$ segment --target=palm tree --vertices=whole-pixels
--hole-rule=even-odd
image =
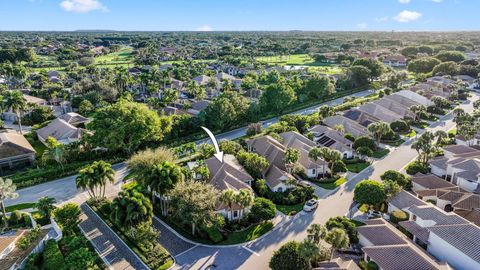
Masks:
[[[56,200],[54,198],[50,197],[41,197],[35,205],[35,207],[44,217],[49,218],[53,210],[56,208],[54,204],[56,203]]]
[[[320,245],[321,240],[324,239],[327,233],[327,230],[323,225],[314,223],[315,224],[310,225],[310,226],[307,230],[308,235],[307,236],[309,240],[318,245],[319,243]]]
[[[423,112],[427,111],[426,110],[425,106],[421,105],[414,105],[410,107],[410,111],[414,114],[414,118],[413,121],[416,122],[420,120],[420,116]]]
[[[14,199],[18,197],[19,196],[17,192],[16,191],[16,185],[14,185],[11,179],[4,179],[0,177],[0,207],[4,217],[6,217],[6,211],[5,207],[4,202],[7,199]]]
[[[18,121],[19,128],[20,134],[23,134],[22,130],[21,121],[21,117],[22,112],[26,110],[28,106],[26,101],[23,95],[20,91],[10,91],[5,95],[4,104],[4,108],[10,109],[16,114]]]
[[[322,147],[317,150],[315,150],[312,154],[313,158],[314,157],[318,156],[324,159],[329,165],[329,169],[331,174],[333,175],[333,169],[336,162],[342,159],[342,155],[338,150],[327,148],[329,147]],[[310,152],[309,155],[310,157]]]
[[[106,185],[109,183],[113,184],[115,180],[115,172],[116,171],[111,168],[111,164],[106,162],[102,160],[96,162],[94,162],[93,165],[98,176],[99,180],[99,184],[103,189],[102,193],[102,197],[106,197],[105,196]]]
[[[300,157],[300,153],[299,150],[292,148],[288,148],[285,153],[284,159],[283,160],[288,171],[291,172],[291,170],[294,164],[298,161]]]
[[[334,249],[338,249],[347,248],[349,245],[350,240],[349,239],[347,233],[342,229],[338,228],[334,228],[328,232],[325,237],[325,241],[331,245],[331,257],[333,254]]]
[[[77,176],[76,181],[77,188],[79,188],[87,190],[90,196],[95,199],[98,199],[98,195],[105,198],[105,189],[108,182],[113,183],[115,179],[115,171],[111,168],[111,164],[101,160],[102,161],[96,161],[92,164],[85,167],[79,171],[79,175]]]
[[[307,239],[305,239],[298,247],[298,252],[299,256],[307,261],[310,269],[312,268],[312,259],[317,258],[320,252],[320,246],[317,244]]]
[[[436,144],[440,146],[443,145],[444,141],[449,138],[448,133],[442,130],[437,130],[434,135],[435,135],[436,138],[437,136],[437,140]]]
[[[377,147],[379,147],[382,136],[386,135],[391,129],[388,123],[384,122],[376,122],[369,124],[367,128],[372,134],[372,135],[375,139],[377,144]]]
[[[244,209],[251,206],[252,205],[254,201],[254,197],[251,191],[247,189],[240,189],[239,193],[237,194],[235,199],[236,203],[240,205],[241,207],[240,219],[241,218],[242,218],[244,213]]]
[[[59,164],[63,171],[63,164],[64,164],[66,160],[64,156],[64,149],[62,144],[58,142],[55,138],[49,136],[45,141],[47,148],[44,152],[42,156],[42,160],[45,162],[50,161],[48,160],[53,160]]]
[[[226,189],[221,193],[219,197],[219,201],[224,204],[228,207],[228,213],[229,213],[231,218],[233,218],[232,209],[233,209],[233,205],[236,201],[236,196],[235,192],[231,189]]]
[[[153,165],[153,167],[144,175],[143,179],[139,179],[145,186],[150,188],[151,193],[152,197],[152,202],[154,202],[155,194],[159,195],[161,199],[161,207],[162,213],[165,217],[168,214],[167,199],[164,195],[170,190],[174,188],[175,184],[179,182],[184,180],[184,175],[179,167],[175,164],[168,161],[164,161],[159,164]]]
[[[310,150],[308,155],[310,156],[308,157],[316,162],[323,157],[321,148],[315,147]],[[326,173],[325,168],[325,166],[323,166],[324,170],[323,171],[323,175],[327,174]]]

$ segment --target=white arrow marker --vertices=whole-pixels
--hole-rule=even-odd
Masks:
[[[202,126],[200,127],[209,135],[210,139],[212,142],[215,148],[216,152],[214,155],[222,164],[223,162],[224,153],[221,151],[220,151],[217,140],[216,139],[212,132],[208,129]]]

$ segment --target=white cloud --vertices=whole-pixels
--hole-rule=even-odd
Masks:
[[[407,4],[411,2],[411,0],[398,0],[399,3],[403,4]]]
[[[432,2],[439,3],[443,1],[444,0],[431,0]]]
[[[365,23],[360,23],[356,25],[357,28],[362,29],[366,29],[368,25]]]
[[[388,20],[388,17],[386,16],[384,17],[379,17],[374,19],[379,22],[383,22]]]
[[[213,28],[212,27],[208,25],[203,25],[205,26],[202,26],[196,29],[196,31],[213,31]]]
[[[61,8],[65,10],[65,11],[79,13],[86,13],[95,10],[100,10],[105,12],[108,11],[107,7],[103,5],[100,1],[96,0],[65,0],[60,3]]]
[[[397,21],[402,23],[406,23],[414,21],[419,19],[422,15],[421,13],[414,11],[405,10],[401,12],[396,16],[392,18]]]

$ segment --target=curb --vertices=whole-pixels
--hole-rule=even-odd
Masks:
[[[188,239],[182,235],[172,228],[162,220],[155,215],[154,214],[154,219],[156,220],[164,226],[171,232],[176,236],[182,240],[193,245],[198,246],[210,248],[224,248],[241,247],[255,242],[267,236],[277,229],[281,227],[285,222],[291,220],[291,219],[286,218],[286,220],[283,220],[276,224],[271,230],[266,233],[255,239],[250,241],[237,244],[225,245],[212,245],[200,243]],[[182,253],[178,254],[181,255]]]

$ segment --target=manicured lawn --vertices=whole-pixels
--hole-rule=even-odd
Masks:
[[[301,212],[303,209],[304,203],[298,203],[300,204],[292,205],[276,205],[277,210],[278,210],[286,215],[291,215],[291,214],[295,215],[297,213]]]
[[[383,141],[381,142],[390,146],[397,147],[404,143],[406,141],[403,139],[399,139],[395,141]]]
[[[257,238],[271,230],[273,227],[273,223],[271,222],[265,222],[250,227],[250,228],[246,229],[242,231],[234,232],[229,235],[227,239],[219,243],[219,244],[224,245],[237,244],[251,241]]]
[[[35,205],[35,203],[20,203],[22,204],[10,205],[12,206],[7,206],[6,209],[7,212],[11,212],[17,210],[25,210],[23,209],[33,208]]]
[[[372,157],[376,158],[378,159],[383,157],[387,155],[390,151],[387,149],[379,149],[375,151],[374,150]]]
[[[283,56],[279,55],[275,56],[267,56],[257,57],[256,61],[270,65],[276,65],[281,66],[288,65],[309,66],[313,70],[328,74],[337,74],[345,72],[341,67],[338,66],[316,61],[307,54],[294,54],[286,56],[288,55]]]
[[[360,162],[358,163],[350,164],[346,164],[347,170],[354,173],[358,173],[368,167],[371,164],[368,162]]]
[[[124,47],[119,50],[119,51],[106,54],[107,55],[102,55],[95,58],[95,63],[98,64],[114,64],[127,63],[131,63],[133,60],[133,48],[129,47]]]
[[[341,177],[337,179],[337,180],[329,182],[321,182],[319,181],[313,182],[320,187],[324,188],[325,189],[332,190],[336,188],[342,184],[346,182],[346,178],[342,177]]]

